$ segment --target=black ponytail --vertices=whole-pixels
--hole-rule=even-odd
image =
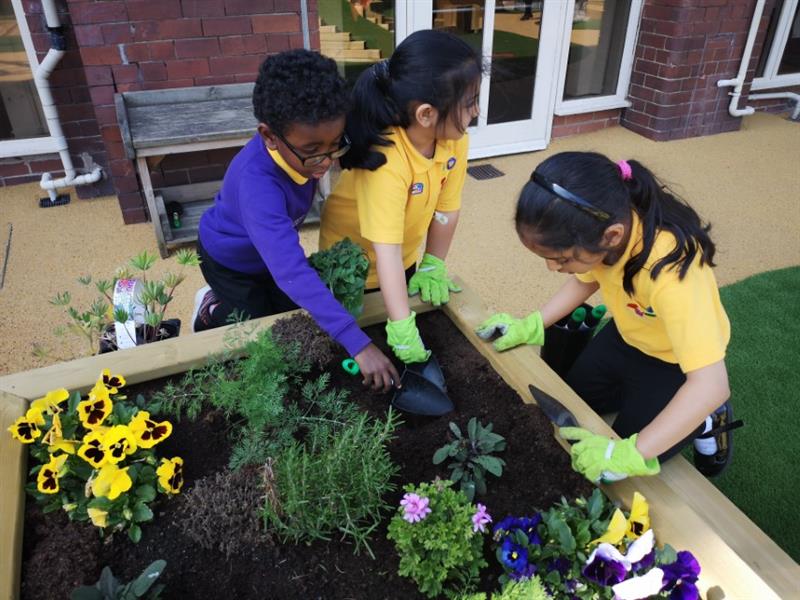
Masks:
[[[702,223],[698,214],[687,204],[675,195],[638,161],[627,161],[631,168],[631,177],[624,181],[617,164],[600,154],[585,152],[563,152],[548,158],[535,171],[609,215],[609,219],[604,220],[556,196],[531,180],[524,186],[517,205],[515,223],[519,234],[533,237],[537,244],[559,251],[576,246],[594,253],[608,249],[602,246],[603,235],[608,225],[621,222],[629,229],[631,225],[631,210],[635,210],[641,221],[643,230],[642,249],[624,264],[623,288],[631,296],[634,292],[633,279],[646,265],[659,230],[669,231],[676,239],[676,248],[650,268],[650,278],[655,279],[664,268],[676,268],[682,280],[699,251],[701,265],[714,266],[715,247],[708,234],[711,225]]]
[[[396,49],[391,58],[373,65],[359,76],[353,91],[353,104],[347,118],[346,130],[352,147],[340,160],[342,168],[362,168],[374,170],[385,163],[385,156],[375,147],[392,145],[387,130],[392,126],[409,127],[413,114],[413,103],[429,103],[437,109],[441,121],[458,116],[458,108],[473,88],[477,91],[482,71],[481,55],[459,37],[442,31],[425,30],[412,33]]]

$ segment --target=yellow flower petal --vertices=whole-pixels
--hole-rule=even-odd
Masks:
[[[99,427],[97,429],[88,433],[83,439],[83,443],[76,453],[94,468],[100,468],[108,462],[108,457],[103,443],[103,439],[109,428]]]
[[[93,429],[101,425],[103,422],[112,411],[113,405],[106,389],[101,385],[99,389],[95,386],[90,393],[88,399],[80,402],[77,408],[79,417],[84,427],[88,429]]]
[[[630,516],[627,523],[626,537],[629,539],[635,539],[639,537],[649,529],[650,529],[649,506],[644,496],[635,491],[633,499]]]
[[[125,386],[126,382],[123,376],[119,374],[112,375],[109,369],[103,369],[103,370],[98,380],[96,385],[102,385],[108,390],[110,394],[114,394],[118,393],[118,388]]]
[[[137,450],[137,443],[135,438],[129,427],[125,425],[117,425],[110,428],[103,438],[102,443],[106,453],[108,461],[114,464],[118,463]]]
[[[64,388],[60,388],[49,392],[44,397],[34,400],[31,404],[31,408],[35,408],[41,412],[49,412],[47,413],[62,412],[58,405],[69,398],[69,392]]]
[[[42,466],[37,475],[37,488],[41,493],[50,494],[57,493],[60,489],[59,482],[59,478],[66,470],[65,463],[67,459],[67,454],[58,455],[52,456],[49,462]]]
[[[121,469],[113,464],[107,464],[100,469],[97,476],[91,484],[92,492],[95,496],[102,497],[107,497],[111,500],[115,500],[120,494],[129,490],[132,486],[132,481],[128,473],[128,467]]]
[[[175,457],[171,459],[163,458],[161,464],[156,471],[159,483],[166,493],[173,494],[179,493],[183,484],[183,459],[179,457]]]
[[[616,509],[612,517],[606,532],[600,537],[590,542],[590,544],[601,543],[605,542],[614,545],[618,544],[623,538],[627,530],[627,521],[623,513],[620,509]]]
[[[108,512],[97,508],[93,508],[89,507],[91,508],[87,508],[88,515],[91,521],[95,526],[100,527],[107,527],[107,522]]]
[[[28,420],[26,416],[20,417],[10,426],[7,429],[11,434],[13,438],[24,444],[28,444],[33,443],[36,439],[42,435],[41,431],[35,422]]]
[[[156,422],[151,419],[148,411],[139,411],[130,422],[129,426],[135,437],[138,445],[143,448],[151,448],[168,437],[172,431],[172,425],[169,421]]]

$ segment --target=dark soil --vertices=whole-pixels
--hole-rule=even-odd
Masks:
[[[166,559],[167,566],[160,580],[167,585],[164,598],[186,600],[203,598],[220,599],[411,599],[421,597],[412,581],[397,575],[398,561],[392,543],[385,538],[387,519],[369,541],[376,560],[363,553],[355,555],[351,544],[337,541],[297,546],[279,544],[253,546],[228,558],[220,551],[203,549],[184,534],[179,526],[185,503],[182,495],[153,505],[156,518],[144,526],[142,541],[134,546],[123,533],[102,542],[91,525],[70,524],[62,513],[42,515],[33,502],[28,502],[23,555],[23,598],[52,600],[66,597],[76,584],[96,582],[103,565],[110,565],[116,577],[128,582],[155,559]],[[404,484],[428,481],[448,473],[444,465],[432,465],[434,451],[448,441],[448,422],[455,421],[463,430],[471,416],[494,424],[494,431],[506,437],[508,447],[500,456],[507,462],[502,478],[489,477],[487,495],[476,500],[485,504],[496,522],[508,515],[532,514],[538,508],[546,508],[563,496],[570,498],[591,493],[591,486],[570,468],[569,457],[553,438],[553,427],[537,407],[525,404],[443,314],[437,311],[418,317],[419,328],[441,365],[456,412],[440,418],[419,420],[406,419],[390,449],[393,458],[401,468],[396,491],[386,500],[397,507]],[[207,413],[194,423],[185,419],[175,424],[172,436],[159,446],[161,456],[179,455],[185,460],[186,492],[196,480],[226,468],[230,446],[226,438],[226,421],[216,413]],[[385,415],[390,396],[363,391],[358,377],[350,377],[337,365],[345,356],[340,350],[331,366],[333,385],[351,390],[351,398],[374,416]],[[489,567],[484,573],[483,590],[495,588],[500,571],[487,536],[485,550]],[[162,379],[130,388],[127,395],[150,394],[164,383]],[[374,340],[385,340],[382,324],[367,330]]]

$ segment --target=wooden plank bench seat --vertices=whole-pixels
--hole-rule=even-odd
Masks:
[[[253,83],[115,93],[116,113],[127,158],[134,159],[161,255],[166,258],[171,248],[196,241],[199,218],[212,203],[222,181],[207,182],[154,189],[149,171],[166,155],[242,146],[253,136],[257,125],[252,106]],[[180,228],[173,228],[165,207],[170,201],[179,202],[183,209]],[[327,188],[328,179],[320,182],[318,198],[305,223],[318,222],[321,196]]]

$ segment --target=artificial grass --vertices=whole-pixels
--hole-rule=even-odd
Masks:
[[[711,481],[755,523],[796,561],[800,561],[800,528],[795,517],[797,497],[800,487],[800,472],[797,462],[800,451],[799,423],[797,398],[800,387],[800,319],[797,310],[800,293],[800,267],[791,267],[754,276],[720,289],[721,298],[731,323],[731,338],[726,359],[729,376],[734,417],[743,419],[746,426],[733,432],[733,460],[724,473]]]

